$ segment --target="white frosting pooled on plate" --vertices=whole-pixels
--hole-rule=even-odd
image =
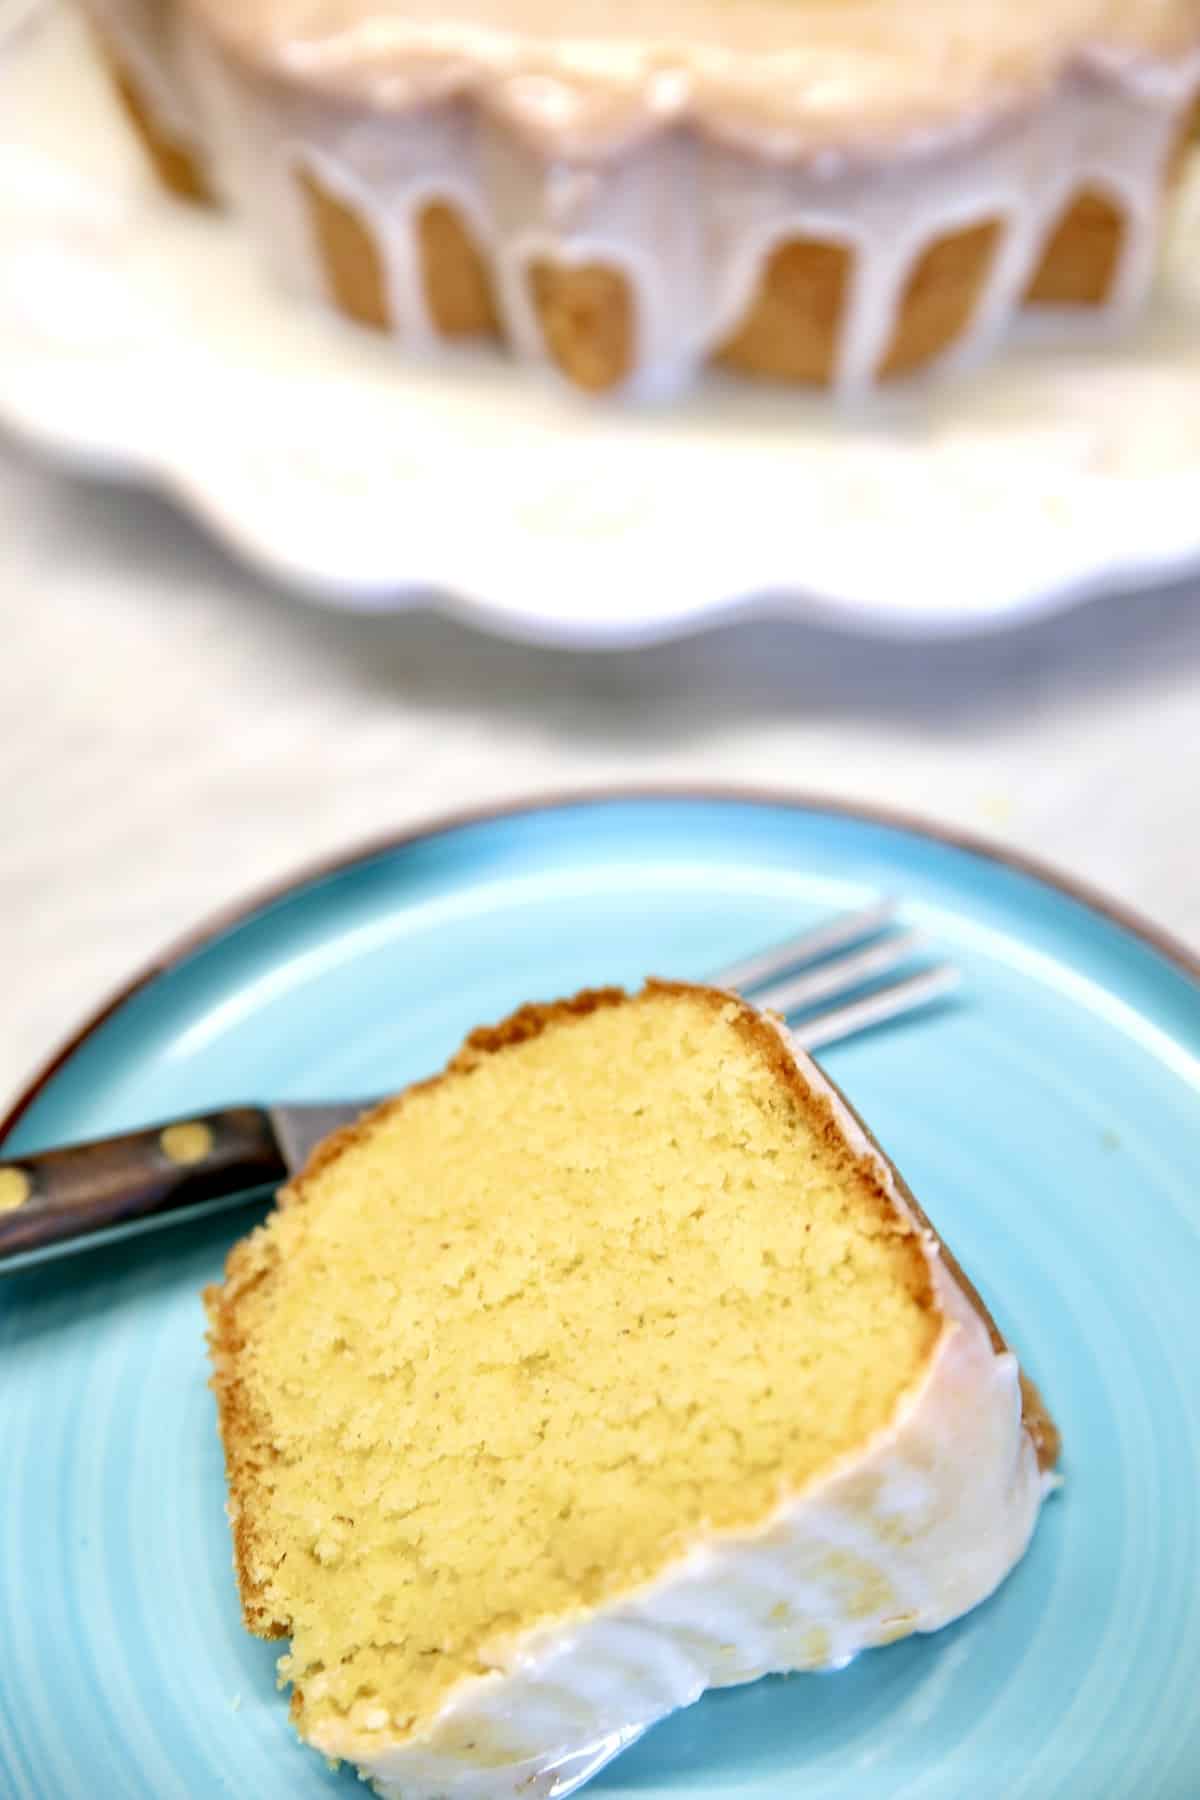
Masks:
[[[326,1754],[352,1759],[388,1800],[562,1800],[665,1713],[696,1700],[706,1688],[750,1681],[772,1672],[839,1667],[863,1649],[943,1626],[989,1596],[1024,1553],[1052,1478],[1043,1474],[1023,1420],[1019,1370],[1012,1354],[995,1352],[984,1320],[942,1262],[936,1238],[917,1220],[944,1326],[922,1384],[904,1398],[893,1421],[861,1450],[782,1504],[758,1531],[710,1537],[645,1588],[567,1624],[516,1639],[497,1660],[494,1671],[463,1686],[419,1736],[390,1742],[387,1714],[365,1705],[361,1717],[322,1724],[314,1740]],[[838,1126],[855,1154],[871,1159],[898,1210],[908,1211],[889,1169],[814,1065],[797,1056],[804,1081],[831,1104]]]

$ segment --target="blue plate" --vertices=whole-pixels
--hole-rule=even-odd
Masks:
[[[469,1027],[527,999],[654,972],[698,976],[827,912],[891,890],[967,974],[960,1003],[830,1052],[829,1069],[862,1109],[984,1291],[1048,1398],[1065,1434],[1065,1488],[1048,1507],[1030,1555],[993,1601],[944,1634],[869,1653],[840,1675],[796,1677],[714,1695],[658,1727],[593,1783],[597,1796],[929,1800],[1197,1800],[1200,1776],[1200,983],[1183,956],[1034,873],[905,826],[805,805],[712,798],[639,798],[552,806],[433,830],[301,883],[206,937],[135,986],[26,1097],[8,1152],[243,1098],[371,1093],[437,1067]],[[3,1800],[272,1800],[362,1793],[294,1740],[273,1681],[274,1648],[251,1640],[239,1625],[198,1293],[253,1215],[241,1212],[54,1264],[0,1282],[0,1762]]]

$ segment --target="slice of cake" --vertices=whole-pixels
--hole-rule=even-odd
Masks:
[[[347,1758],[395,1800],[565,1796],[655,1720],[714,1686],[841,1664],[862,1649],[941,1627],[987,1597],[1026,1550],[1057,1454],[1056,1432],[976,1295],[901,1181],[836,1092],[772,1019],[717,990],[654,983],[633,999],[610,989],[522,1012],[472,1036],[442,1077],[417,1085],[320,1149],[268,1222],[232,1251],[224,1284],[206,1294],[239,1585],[248,1628],[293,1642],[282,1663],[300,1736],[329,1756]]]

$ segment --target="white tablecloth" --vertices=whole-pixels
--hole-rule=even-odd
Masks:
[[[0,442],[0,720],[0,957],[4,996],[0,1096],[7,1096],[61,1036],[150,953],[215,908],[313,858],[450,809],[552,789],[654,780],[781,785],[894,805],[983,831],[1054,862],[1143,910],[1194,945],[1200,943],[1200,586],[1106,603],[1012,635],[933,647],[868,643],[783,625],[744,626],[639,653],[578,656],[493,642],[431,617],[358,618],[322,612],[258,583],[157,499],[111,487],[71,482]]]

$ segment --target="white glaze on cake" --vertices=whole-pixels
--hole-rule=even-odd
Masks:
[[[921,1233],[944,1326],[924,1379],[864,1449],[785,1501],[758,1532],[711,1536],[646,1588],[564,1624],[514,1640],[495,1660],[494,1672],[463,1684],[426,1728],[397,1741],[383,1709],[364,1701],[347,1719],[322,1724],[314,1736],[318,1749],[353,1761],[392,1800],[561,1800],[665,1713],[696,1700],[705,1688],[751,1681],[771,1672],[838,1667],[865,1648],[941,1627],[987,1598],[1023,1555],[1053,1477],[1043,1474],[1023,1419],[1019,1371],[1011,1353],[997,1354],[983,1320],[943,1261],[937,1239],[910,1213],[889,1169],[813,1064],[796,1054],[797,1066],[810,1089],[826,1099],[853,1154],[870,1160],[893,1200]]]
[[[1126,229],[1116,278],[1095,322],[1105,328],[1137,311],[1155,275],[1167,165],[1200,82],[1200,7],[1163,2],[1139,14],[1146,41],[1166,43],[1188,27],[1191,49],[1161,62],[1133,55],[1119,33],[1072,62],[1038,63],[1043,90],[989,116],[960,115],[940,133],[919,132],[882,150],[859,138],[845,148],[783,157],[779,135],[764,125],[751,148],[662,113],[657,134],[577,157],[547,150],[545,135],[475,85],[457,80],[458,98],[416,104],[412,86],[378,81],[368,107],[321,92],[322,59],[311,49],[280,46],[287,76],[227,52],[207,25],[194,33],[194,57],[222,187],[252,223],[290,287],[320,297],[325,289],[296,177],[302,167],[351,205],[370,232],[386,268],[394,330],[412,347],[433,342],[417,261],[413,219],[427,199],[450,200],[470,225],[493,272],[502,327],[520,355],[541,360],[546,352],[529,297],[528,268],[540,257],[561,265],[598,262],[623,272],[634,298],[636,382],[644,387],[677,388],[716,351],[744,315],[773,248],[788,239],[812,237],[853,247],[855,267],[840,335],[834,386],[849,396],[871,388],[892,336],[908,277],[922,250],[946,233],[995,217],[1003,221],[1002,242],[974,316],[941,362],[965,365],[985,355],[1014,318],[1045,244],[1072,198],[1086,187],[1110,195],[1125,213]],[[240,18],[264,30],[285,0],[264,0]],[[778,0],[771,16],[797,23],[814,11]],[[1092,6],[1086,12],[1131,20],[1132,10]],[[1057,45],[1065,27],[1057,25],[1035,41]],[[695,0],[710,20],[722,0]],[[1028,32],[1032,6],[1015,9]]]
[[[226,51],[252,66],[300,80],[307,89],[392,112],[465,94],[547,154],[570,155],[622,148],[633,138],[685,120],[760,153],[799,155],[830,146],[857,151],[865,144],[952,130],[1115,64],[1131,68],[1187,50],[1200,36],[1199,0],[970,0],[758,0],[526,0],[473,0],[459,12],[435,0],[189,0]]]

